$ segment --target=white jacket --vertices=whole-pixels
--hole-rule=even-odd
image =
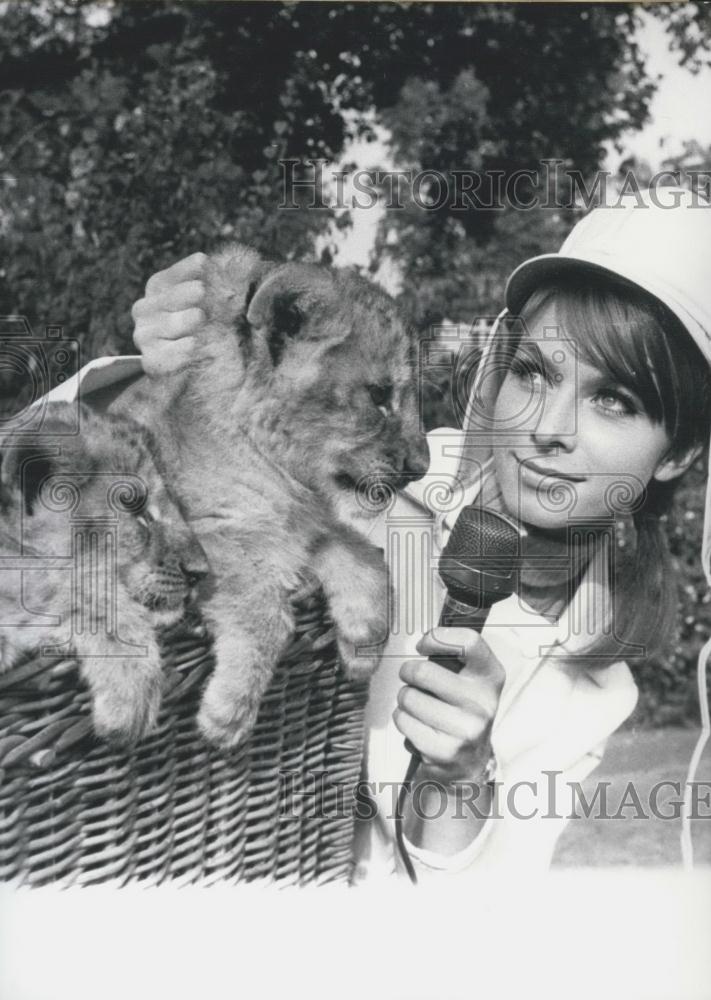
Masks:
[[[555,625],[534,611],[515,594],[493,606],[482,635],[505,669],[506,678],[490,736],[495,756],[498,808],[466,850],[448,857],[409,847],[420,878],[487,874],[501,867],[526,875],[548,867],[557,839],[568,821],[572,802],[571,782],[580,782],[600,763],[606,740],[632,712],[639,694],[629,669],[622,660],[604,668],[586,666],[572,656],[590,637],[575,635],[572,621],[576,607],[587,607],[599,599],[596,567],[589,566],[574,600]],[[427,476],[398,495],[391,509],[370,524],[370,539],[385,551],[396,595],[390,636],[380,668],[373,680],[367,712],[367,749],[364,775],[377,806],[377,819],[361,825],[356,842],[356,883],[403,873],[394,845],[394,804],[397,785],[403,778],[410,757],[391,717],[401,685],[399,670],[402,660],[416,658],[415,644],[438,620],[445,593],[436,571],[437,557],[460,508],[477,496],[478,483],[463,488],[460,478],[464,435],[451,429],[428,434],[432,462]],[[54,400],[74,401],[80,388],[83,395],[142,372],[140,355],[94,360],[48,397]]]

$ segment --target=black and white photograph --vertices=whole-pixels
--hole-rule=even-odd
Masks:
[[[711,10],[710,3],[392,2],[318,0],[6,0],[0,3],[0,997],[12,1000],[281,996],[432,1000],[477,996],[636,1000],[702,1000],[711,997],[711,761],[708,660],[711,655]]]

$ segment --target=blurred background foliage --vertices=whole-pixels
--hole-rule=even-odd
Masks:
[[[387,130],[391,163],[400,169],[498,171],[503,179],[548,157],[589,178],[603,163],[606,146],[646,123],[655,86],[638,43],[639,13],[635,6],[417,3],[228,3],[156,2],[94,3],[43,0],[0,4],[0,315],[23,315],[37,331],[52,323],[80,345],[81,359],[132,351],[130,308],[151,273],[198,249],[209,250],[226,237],[249,242],[270,256],[332,260],[351,215],[325,206],[308,209],[309,194],[302,191],[301,211],[282,211],[282,158],[298,160],[297,176],[311,177],[308,157],[338,163],[353,139],[372,136],[375,125]],[[463,322],[499,311],[506,274],[526,256],[557,249],[580,210],[574,206],[537,211],[456,209],[450,202],[424,210],[408,193],[403,206],[385,211],[372,254],[372,274],[387,264],[397,272],[402,307],[421,336],[442,321]],[[673,551],[682,571],[680,633],[669,661],[645,665],[640,716],[655,722],[683,721],[696,709],[690,677],[702,636],[711,630],[711,616],[699,561],[702,468],[681,496],[686,509],[669,528]],[[707,59],[711,28],[708,4],[661,4],[649,9],[666,27],[670,47],[691,71]],[[425,400],[427,426],[453,423],[448,373],[428,376]],[[0,366],[5,411],[22,404],[28,391],[26,374],[10,363]],[[690,143],[687,159],[699,168],[711,167],[711,152]]]

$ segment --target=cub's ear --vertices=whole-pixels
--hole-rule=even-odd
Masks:
[[[18,502],[21,498],[25,511],[29,515],[33,514],[43,482],[50,476],[62,470],[72,469],[78,458],[77,452],[83,448],[80,437],[77,433],[76,413],[70,404],[62,403],[49,405],[42,421],[42,431],[32,435],[8,434],[0,443],[0,495],[5,504]],[[82,404],[81,411],[86,409]]]
[[[266,344],[273,366],[278,365],[289,342],[296,339],[324,343],[336,343],[346,335],[329,322],[329,316],[336,302],[336,289],[331,275],[323,268],[316,265],[296,264],[286,264],[276,269],[263,280],[252,297],[247,313],[247,320],[253,331],[261,333]]]
[[[257,252],[251,248],[240,244],[232,243],[210,255],[205,275],[208,306],[211,319],[216,322],[231,325],[246,312],[254,292],[266,275],[276,267],[274,263],[263,260]]]

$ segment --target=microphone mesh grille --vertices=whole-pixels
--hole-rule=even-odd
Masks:
[[[461,563],[472,568],[477,568],[483,559],[487,563],[493,559],[500,563],[511,561],[512,568],[516,559],[521,553],[521,544],[522,534],[512,522],[493,511],[471,506],[463,509],[458,516],[443,553],[445,558],[454,558]]]

